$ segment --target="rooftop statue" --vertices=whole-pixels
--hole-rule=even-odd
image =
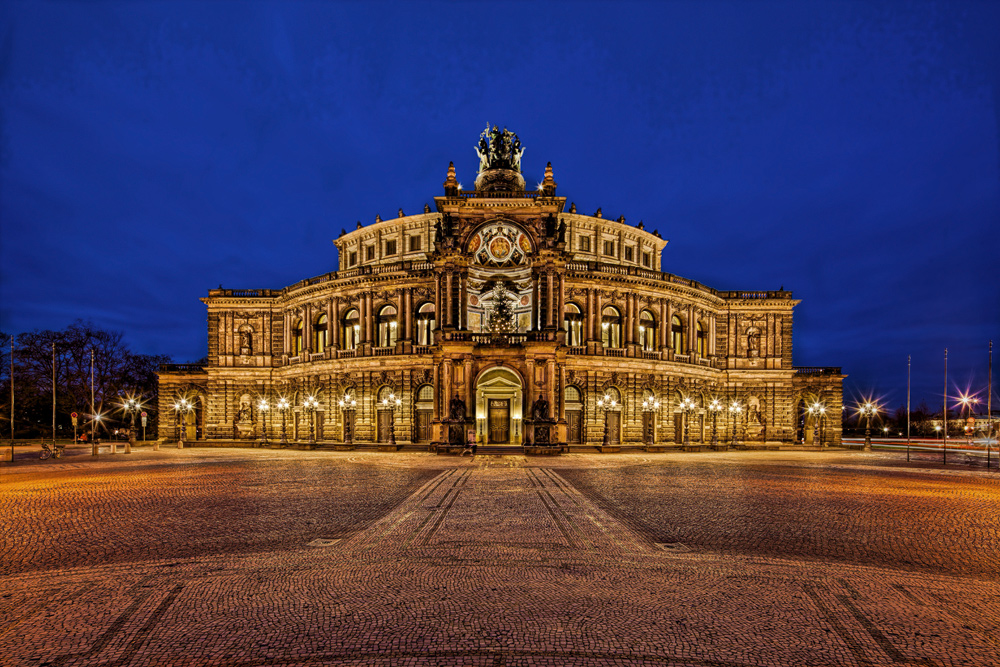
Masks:
[[[521,160],[524,150],[519,139],[516,134],[506,129],[501,130],[496,126],[490,127],[489,122],[486,128],[481,134],[476,151],[480,159],[479,173],[489,169],[507,169],[519,172]]]

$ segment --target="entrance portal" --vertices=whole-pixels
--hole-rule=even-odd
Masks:
[[[476,436],[478,441],[493,444],[520,444],[522,440],[522,383],[519,375],[508,368],[496,367],[483,372],[478,379],[476,387]]]
[[[488,404],[488,444],[505,444],[509,443],[510,437],[510,399],[489,399]]]

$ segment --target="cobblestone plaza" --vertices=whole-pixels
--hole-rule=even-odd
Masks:
[[[137,450],[132,454],[92,458],[82,449],[59,461],[19,458],[0,467],[0,663],[5,667],[36,665],[647,665],[738,667],[764,665],[991,665],[999,663],[1000,476],[994,471],[905,464],[897,454],[754,452],[595,455],[442,457],[429,454],[238,449]]]

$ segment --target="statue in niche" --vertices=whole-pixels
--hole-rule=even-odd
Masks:
[[[532,405],[532,417],[534,421],[546,420],[548,419],[549,405],[548,401],[542,396],[538,397]]]
[[[756,358],[760,356],[760,333],[758,329],[754,327],[747,330],[747,356],[751,358]]]
[[[466,414],[466,409],[465,402],[460,398],[456,396],[451,399],[449,407],[449,418],[453,420],[465,420]]]
[[[240,355],[248,356],[252,354],[252,337],[251,332],[247,331],[239,331],[240,343]]]

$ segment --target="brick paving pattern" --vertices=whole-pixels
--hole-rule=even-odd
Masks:
[[[1000,587],[998,581],[1000,474],[978,470],[902,470],[891,455],[767,453],[463,458],[400,453],[177,450],[90,461],[84,457],[0,468],[0,666],[47,665],[629,665],[742,667],[765,665],[1000,665]]]

